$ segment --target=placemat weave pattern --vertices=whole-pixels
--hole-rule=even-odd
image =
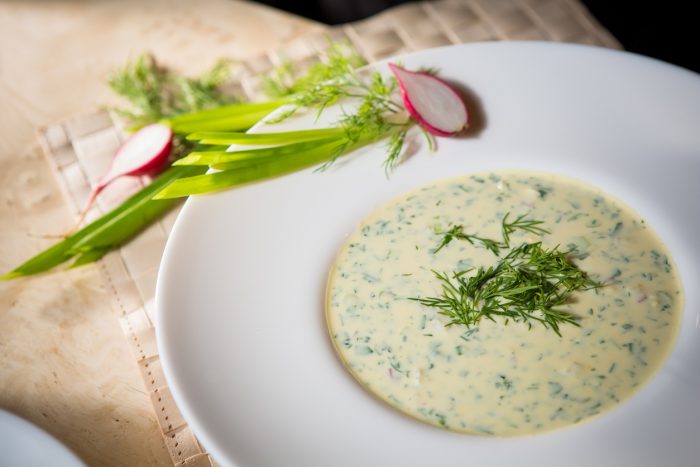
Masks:
[[[303,66],[313,63],[329,39],[346,39],[370,62],[401,53],[457,43],[496,40],[546,40],[582,43],[620,49],[620,44],[592,18],[576,0],[443,0],[405,4],[363,21],[329,29],[325,34],[305,37],[283,48],[239,63],[233,73],[233,85],[242,96],[255,101],[262,97],[260,75],[287,61]],[[110,294],[112,307],[119,317],[125,335],[130,343],[154,407],[166,445],[175,466],[211,466],[216,464],[199,444],[174,403],[162,370],[156,346],[153,309],[156,274],[165,243],[177,214],[176,208],[118,251],[108,255],[97,264]],[[114,154],[124,137],[124,131],[109,112],[101,111],[70,118],[40,130],[40,140],[48,160],[71,207],[77,214],[85,203],[91,188],[107,169]],[[105,189],[88,215],[88,221],[109,210],[148,182],[148,178],[123,178]]]

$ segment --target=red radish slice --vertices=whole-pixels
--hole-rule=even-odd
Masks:
[[[171,151],[173,133],[170,127],[162,124],[152,124],[144,127],[126,139],[117,151],[110,167],[106,174],[102,176],[92,191],[84,208],[81,212],[75,227],[79,226],[100,192],[112,182],[122,176],[136,176],[152,174],[162,169],[167,163]]]
[[[414,119],[430,133],[440,136],[452,136],[467,127],[469,122],[467,109],[462,98],[452,87],[442,80],[428,73],[408,71],[394,64],[388,64],[389,67],[397,79],[400,87],[403,100],[407,110]]]

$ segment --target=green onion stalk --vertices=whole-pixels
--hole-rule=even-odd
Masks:
[[[171,126],[176,138],[176,146],[182,150],[171,167],[118,207],[35,256],[0,278],[4,280],[45,272],[66,262],[73,268],[98,260],[110,251],[123,245],[174,206],[177,198],[213,192],[290,173],[321,164],[323,169],[340,157],[364,145],[387,139],[387,155],[384,165],[387,171],[399,161],[407,132],[413,124],[411,120],[399,118],[404,111],[403,105],[395,100],[396,79],[383,77],[379,72],[362,75],[354,71],[363,61],[339,45],[330,44],[326,59],[310,68],[307,73],[290,84],[290,68],[285,66],[265,79],[266,86],[275,97],[265,102],[230,103],[223,100],[216,89],[217,78],[190,80],[168,75],[152,62],[140,61],[112,80],[112,88],[130,100],[136,110],[128,114],[136,128],[155,121]],[[280,121],[297,112],[313,110],[318,113],[344,99],[353,99],[357,110],[346,114],[330,128],[257,134],[245,132],[280,107],[285,107],[272,122]],[[226,151],[230,145],[244,145],[245,149]],[[212,76],[221,77],[218,69]]]

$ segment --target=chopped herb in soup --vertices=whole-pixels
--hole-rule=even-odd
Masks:
[[[499,435],[531,434],[574,424],[610,409],[646,383],[669,355],[679,327],[683,299],[680,282],[670,254],[648,225],[632,210],[593,187],[559,176],[526,172],[500,172],[452,179],[423,187],[379,208],[353,232],[337,257],[329,278],[326,316],[334,346],[350,372],[368,390],[403,413],[436,426],[472,434]]]

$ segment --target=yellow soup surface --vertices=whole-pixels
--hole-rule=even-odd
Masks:
[[[680,281],[669,252],[648,225],[631,209],[593,187],[568,178],[536,172],[507,171],[452,178],[411,192],[374,211],[349,237],[332,268],[328,284],[326,318],[335,349],[350,372],[370,392],[402,412],[427,423],[464,433],[490,435],[517,435],[537,433],[573,424],[606,411],[629,397],[654,374],[670,353],[679,327],[683,301]],[[502,240],[502,220],[507,213],[510,220],[524,214],[551,232],[543,235],[520,230],[511,233],[510,246],[541,241],[543,246],[569,252],[568,259],[603,287],[574,292],[571,301],[560,308],[575,316],[580,326],[561,323],[561,336],[537,323],[482,319],[477,326],[447,325],[450,319],[410,297],[438,297],[443,288],[433,271],[448,273],[495,265],[500,258],[480,244],[456,239],[436,252],[446,230],[462,224],[463,232],[495,240]]]

